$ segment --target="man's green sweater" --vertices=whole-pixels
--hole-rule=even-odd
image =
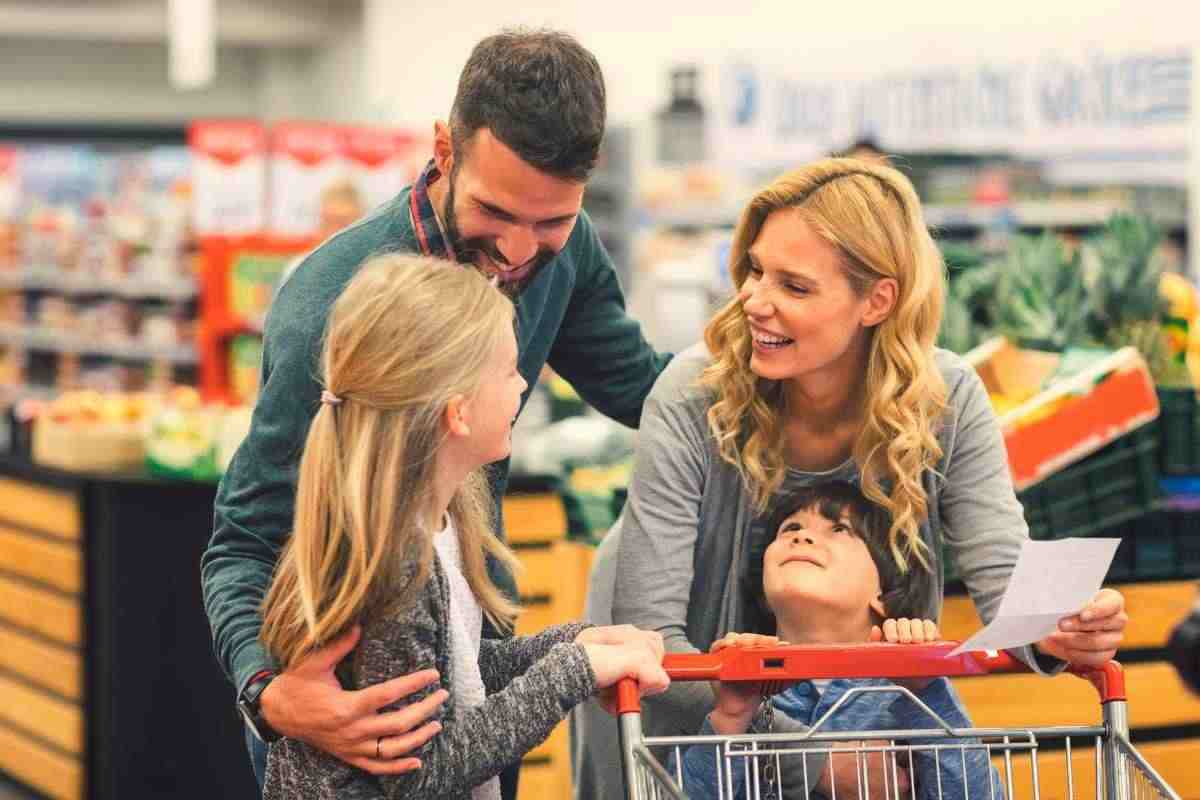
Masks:
[[[415,187],[410,187],[365,220],[331,238],[303,260],[279,290],[267,319],[264,344],[261,388],[248,437],[237,452],[219,488],[215,505],[214,535],[200,565],[204,598],[219,660],[240,693],[254,673],[274,666],[258,640],[261,624],[260,606],[292,524],[298,463],[308,428],[319,402],[318,357],[330,307],[344,287],[368,257],[391,251],[448,255],[423,189],[424,175]],[[657,354],[645,340],[637,323],[626,315],[623,296],[610,259],[586,214],[581,214],[563,251],[539,272],[516,300],[521,372],[532,388],[547,363],[577,389],[583,398],[601,412],[629,426],[637,426],[644,399],[669,357]],[[508,478],[506,462],[493,471],[492,488],[498,507]],[[511,576],[495,577],[511,590]]]

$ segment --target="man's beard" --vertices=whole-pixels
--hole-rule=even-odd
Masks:
[[[455,210],[455,192],[457,164],[450,169],[449,182],[442,215],[448,249],[453,257],[460,263],[474,265],[490,279],[494,275],[479,267],[480,256],[484,256],[496,265],[509,265],[508,261],[499,251],[494,241],[481,237],[465,239],[458,228]],[[498,279],[497,287],[510,297],[514,297],[524,290],[549,262],[557,256],[557,252],[545,247],[540,246],[533,258],[536,263],[526,276],[518,281],[505,281],[502,276]]]

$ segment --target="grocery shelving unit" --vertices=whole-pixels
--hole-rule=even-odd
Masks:
[[[15,149],[24,171],[39,158],[81,160],[65,180],[84,175],[91,181],[62,193],[43,178],[27,186],[23,176],[16,217],[4,219],[6,248],[0,259],[0,405],[26,398],[43,399],[70,388],[133,389],[155,382],[196,383],[198,355],[193,337],[198,314],[199,285],[194,272],[183,196],[175,194],[179,179],[186,180],[185,130],[179,125],[28,125],[0,125],[0,144]]]
[[[629,128],[615,127],[606,130],[596,171],[588,182],[584,197],[583,205],[615,265],[621,284],[627,295],[631,291],[632,277],[632,242],[636,219],[633,198],[632,132]]]

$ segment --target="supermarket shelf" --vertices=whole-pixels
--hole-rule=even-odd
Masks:
[[[59,273],[55,270],[34,269],[20,272],[0,272],[0,289],[37,290],[77,295],[108,295],[132,299],[151,298],[174,300],[188,300],[199,294],[195,280],[181,279],[166,281],[139,279],[125,279],[117,280]]]
[[[654,228],[685,229],[729,228],[736,226],[742,208],[720,203],[714,203],[710,205],[693,205],[686,207],[670,208],[653,211],[643,210],[640,214],[638,220],[643,226]]]
[[[1088,227],[1101,226],[1115,213],[1132,211],[1122,203],[1081,201],[1077,202],[1020,202],[1009,205],[955,205],[925,204],[924,211],[927,223],[933,227],[943,229],[966,229],[986,227],[1001,223],[1021,228]],[[1186,225],[1182,216],[1174,219],[1158,219],[1158,223],[1174,228]]]
[[[1128,206],[1120,203],[1081,201],[1077,202],[1020,202],[1008,205],[961,205],[925,204],[923,208],[927,225],[943,230],[984,228],[1001,223],[1017,228],[1081,228],[1102,226],[1113,213],[1132,211]],[[678,229],[730,228],[736,225],[741,209],[716,204],[708,207],[703,206],[643,212],[640,220],[645,226]],[[1171,229],[1184,229],[1187,221],[1181,216],[1162,217],[1150,214],[1159,224]]]
[[[164,360],[182,364],[193,364],[198,362],[198,354],[193,346],[151,346],[142,344],[93,341],[63,332],[52,332],[8,326],[0,326],[0,343],[37,350],[104,356],[127,360],[143,361]]]

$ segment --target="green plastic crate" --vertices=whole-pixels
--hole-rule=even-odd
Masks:
[[[1163,497],[1158,482],[1158,431],[1155,425],[1146,425],[1115,440],[1090,456],[1054,474],[1018,495],[1024,507],[1032,538],[1043,539],[1107,535],[1106,531],[1150,514],[1163,507]]]
[[[1125,525],[1105,535],[1119,535],[1122,539],[1108,576],[1110,580],[1144,580],[1189,579],[1200,577],[1200,511],[1169,508]]]
[[[1090,536],[1123,538],[1109,576],[1110,580],[1136,577],[1141,572],[1159,569],[1166,573],[1174,552],[1161,554],[1167,546],[1159,542],[1162,526],[1155,521],[1166,503],[1158,482],[1158,429],[1151,423],[1120,437],[1096,452],[1018,494],[1033,539],[1046,540]],[[957,577],[948,560],[943,559],[944,579],[950,583]]]
[[[1189,475],[1200,474],[1200,411],[1198,407],[1196,391],[1189,387],[1176,388],[1158,387],[1157,391],[1160,405],[1160,415],[1157,423],[1160,439],[1160,470],[1163,475]]]

